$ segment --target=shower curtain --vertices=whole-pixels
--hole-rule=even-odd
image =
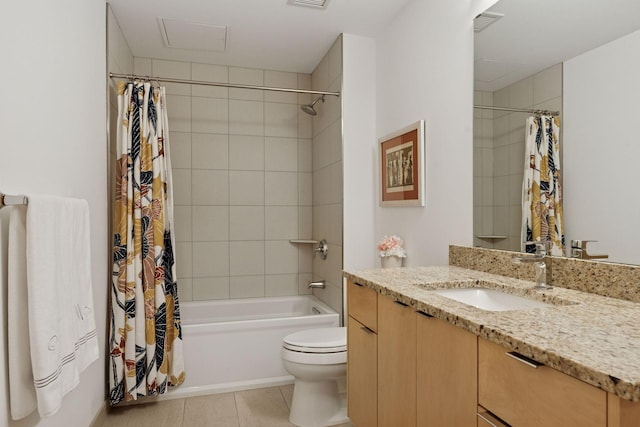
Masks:
[[[550,255],[564,255],[565,242],[563,218],[562,193],[560,171],[559,140],[559,118],[555,116],[541,115],[528,117],[526,127],[525,166],[523,184],[522,207],[522,242],[533,241],[551,241]],[[536,253],[535,245],[527,245],[523,244],[523,252]]]
[[[183,383],[184,377],[181,330],[174,256],[173,211],[171,170],[168,147],[168,131],[164,87],[154,87],[148,82],[118,83],[117,156],[115,178],[113,265],[110,293],[111,311],[109,345],[109,396],[111,404],[164,393],[168,387]]]

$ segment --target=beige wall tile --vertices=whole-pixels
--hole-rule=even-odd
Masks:
[[[191,170],[187,169],[175,169],[172,171],[174,203],[176,205],[190,205],[192,201],[192,192],[191,187],[192,185]]]
[[[265,276],[265,296],[279,296],[298,295],[298,274],[288,274],[286,275],[269,275]]]
[[[231,99],[229,102],[228,130],[231,135],[259,135],[261,136],[265,134],[265,103],[257,101],[235,100]]]
[[[230,222],[229,220],[230,238],[233,241],[239,241],[252,240],[256,241],[265,239],[265,206],[230,206]]]
[[[234,67],[229,67],[229,82],[237,84],[254,85],[260,86],[264,85],[264,71],[259,69],[254,69]],[[264,100],[264,92],[259,90],[241,89],[233,88],[229,90],[229,99],[254,100],[260,101]]]
[[[265,205],[289,205],[293,206],[298,204],[298,174],[291,172],[265,172]]]
[[[192,164],[194,169],[217,169],[224,170],[229,168],[229,136],[220,134],[210,134],[192,133]]]
[[[192,233],[192,241],[228,241],[230,228],[229,221],[229,206],[193,206],[193,217],[191,233]]]
[[[267,137],[265,140],[265,170],[270,171],[289,171],[294,172],[298,170],[298,138],[283,138]]]
[[[192,201],[194,205],[228,205],[229,201],[229,172],[217,170],[192,170]]]
[[[204,278],[193,278],[193,300],[196,301],[206,300],[225,299],[229,298],[229,277],[208,277]]]
[[[265,244],[266,274],[292,274],[298,272],[298,261],[297,257],[298,251],[297,247],[287,241],[266,241]]]
[[[237,171],[233,170],[229,172],[229,179],[230,197],[229,201],[230,205],[264,205],[265,198],[264,181],[264,172],[252,171]]]
[[[229,131],[229,101],[225,99],[215,98],[192,97],[191,99],[192,117],[191,128],[193,132],[202,133],[227,134]]]
[[[191,134],[184,132],[169,132],[169,146],[171,157],[171,164],[172,168],[191,168],[191,157],[192,149]]]
[[[265,275],[257,275],[255,276],[235,276],[230,278],[230,298],[242,298],[265,297]]]
[[[271,103],[264,103],[264,119],[265,127],[264,132],[265,136],[298,138],[298,107],[293,104]]]
[[[192,76],[191,78],[196,81],[202,81],[222,83],[228,83],[229,79],[229,66],[194,63],[192,63],[191,70]],[[216,87],[210,86],[192,85],[192,92],[193,96],[204,97],[225,98],[229,98],[229,89],[225,87]]]
[[[233,170],[243,170],[264,171],[264,153],[265,149],[264,144],[264,137],[260,136],[231,135],[229,146],[229,168]]]
[[[281,240],[298,239],[298,206],[265,206],[265,231],[264,238],[267,240]]]
[[[230,272],[231,276],[261,275],[265,274],[265,241],[250,241],[242,242],[233,240],[230,244]]]
[[[283,88],[296,89],[298,85],[298,73],[265,70],[264,75],[265,86]],[[264,96],[266,102],[274,102],[296,104],[298,97],[296,93],[268,91],[265,91]]]
[[[193,252],[193,277],[218,277],[229,276],[230,247],[229,242],[192,242]],[[196,288],[196,283],[194,280],[194,293]]]

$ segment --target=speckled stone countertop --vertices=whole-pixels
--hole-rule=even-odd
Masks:
[[[360,270],[343,272],[345,277],[450,323],[576,378],[631,401],[640,401],[640,304],[559,287],[543,291],[533,290],[534,282],[450,266]],[[433,293],[432,290],[455,287],[486,287],[550,303],[551,307],[499,312],[482,310]]]

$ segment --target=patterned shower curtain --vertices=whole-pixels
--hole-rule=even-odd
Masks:
[[[164,87],[152,87],[149,82],[118,83],[117,153],[115,185],[113,263],[110,293],[111,299],[109,379],[110,404],[114,405],[122,401],[135,400],[139,397],[157,395],[167,391],[167,387],[181,384],[184,379],[182,341],[174,255],[172,182],[168,145],[168,129]]]
[[[564,255],[565,242],[563,218],[562,191],[560,172],[559,139],[559,118],[555,116],[538,115],[527,118],[526,127],[525,166],[523,185],[522,208],[522,241],[551,241],[550,255]],[[535,245],[527,245],[523,244],[523,251],[535,254]]]

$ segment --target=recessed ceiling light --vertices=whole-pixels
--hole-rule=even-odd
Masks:
[[[326,8],[329,1],[330,0],[288,0],[288,4],[294,5],[312,7],[325,9]]]

